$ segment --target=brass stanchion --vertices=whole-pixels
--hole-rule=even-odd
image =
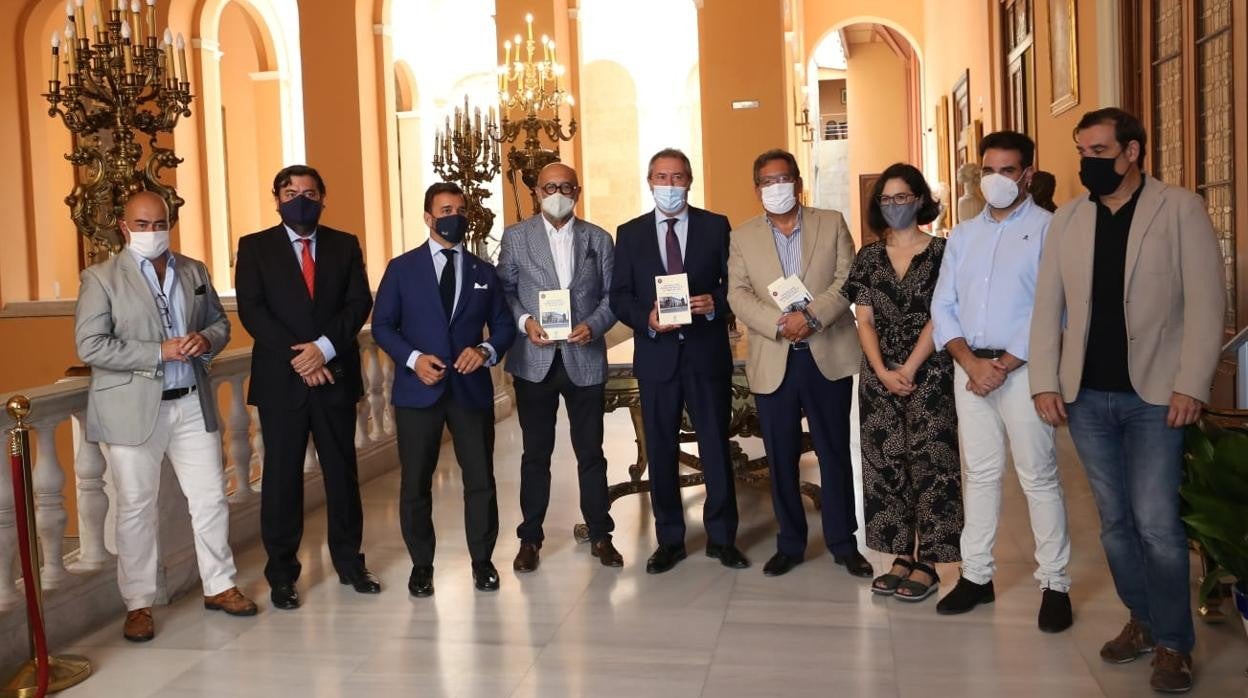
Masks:
[[[49,656],[43,622],[41,581],[39,576],[38,549],[29,445],[29,429],[24,421],[30,410],[29,400],[23,396],[15,396],[7,401],[6,409],[17,425],[9,433],[9,451],[13,480],[16,525],[18,529],[19,548],[24,581],[31,652],[31,659],[23,663],[0,691],[0,697],[28,698],[58,692],[82,682],[90,675],[91,665],[86,658],[74,655]]]

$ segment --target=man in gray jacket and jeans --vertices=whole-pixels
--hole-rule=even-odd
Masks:
[[[576,171],[561,163],[552,163],[540,171],[536,191],[543,212],[504,230],[498,268],[506,297],[522,334],[508,355],[506,370],[513,374],[518,414],[523,435],[520,496],[523,520],[517,530],[521,545],[512,567],[519,573],[537,570],[544,533],[542,528],[550,497],[550,461],[554,446],[559,397],[563,397],[570,422],[572,446],[577,459],[581,510],[589,530],[592,554],[605,566],[620,567],[623,559],[610,541],[614,525],[609,513],[605,457],[602,450],[606,353],[605,333],[617,321],[608,305],[614,254],[612,238],[602,228],[574,217],[573,210],[581,191]],[[566,339],[554,341],[542,325],[539,297],[542,292],[568,290],[571,330]]]

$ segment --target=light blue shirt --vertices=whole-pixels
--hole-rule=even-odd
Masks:
[[[284,226],[290,238],[297,262],[302,270],[303,238],[288,226]],[[323,354],[325,363],[332,361],[336,356],[336,350],[328,338],[323,335],[314,341]],[[315,231],[305,239],[310,240],[311,253],[314,263],[316,260],[317,250],[316,237],[317,233]]]
[[[462,243],[449,248],[445,248],[431,239],[426,243],[431,255],[436,278],[440,280],[447,264],[447,255],[443,254],[444,249],[450,249],[455,251],[455,291],[452,309],[452,316],[457,308],[464,282],[463,267],[463,261],[464,251]],[[497,362],[497,355],[495,350],[489,342],[483,342],[477,346],[487,350],[489,358],[486,362],[486,366],[494,366]],[[415,350],[410,354],[406,365],[414,372],[417,359],[423,352]],[[453,362],[457,357],[452,357]]]
[[[185,337],[187,333],[184,302],[181,298],[181,286],[177,282],[175,255],[166,251],[166,269],[162,283],[158,278],[153,263],[132,250],[127,248],[137,261],[139,268],[151,291],[158,311],[163,338]],[[190,362],[163,360],[163,355],[158,348],[158,354],[163,372],[163,389],[189,388],[196,385],[196,379]]]
[[[1029,334],[1040,258],[1051,215],[1028,198],[1003,221],[994,220],[987,206],[981,214],[956,226],[951,233],[944,254],[931,306],[935,343],[940,349],[961,336],[972,349],[1001,349],[1024,361],[1028,359]]]

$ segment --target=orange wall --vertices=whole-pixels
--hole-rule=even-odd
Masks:
[[[1078,3],[1077,25],[1079,36],[1079,79],[1080,103],[1062,114],[1053,117],[1050,112],[1052,72],[1047,49],[1049,41],[1048,4],[1035,3],[1036,45],[1046,48],[1037,54],[1036,87],[1037,113],[1037,167],[1053,173],[1056,179],[1055,203],[1061,204],[1086,192],[1078,180],[1079,159],[1075,151],[1071,133],[1083,114],[1099,107],[1098,100],[1096,22],[1095,2]]]
[[[751,0],[717,0],[706,4],[699,12],[700,54],[704,173],[703,187],[707,208],[725,214],[735,226],[759,214],[762,209],[753,190],[752,164],[755,157],[766,150],[786,146],[789,129],[786,119],[786,97],[784,74],[792,71],[785,64],[782,3]],[[731,104],[735,100],[757,100],[761,106],[755,109],[733,110]]]
[[[856,240],[861,241],[859,175],[878,174],[891,164],[908,160],[907,128],[906,63],[883,43],[856,44],[848,57],[847,83],[849,95],[848,115],[850,127],[849,152],[851,197],[847,220]]]
[[[927,29],[923,20],[926,14],[943,14],[946,0],[892,0],[888,2],[877,0],[803,0],[802,23],[805,33],[805,48],[809,57],[829,31],[850,23],[863,22],[884,24],[900,30],[920,48],[924,48]],[[956,26],[962,31],[962,25],[954,25],[938,22],[939,27]],[[942,31],[937,36],[945,37],[949,33]]]
[[[29,257],[29,232],[32,212],[28,209],[27,192],[27,179],[24,172],[26,157],[24,145],[27,141],[22,125],[22,83],[25,52],[18,31],[20,12],[0,12],[0,54],[4,57],[0,62],[0,161],[7,165],[0,168],[0,209],[6,212],[8,220],[4,232],[0,234],[5,252],[0,257],[0,304],[12,299],[26,299],[29,295],[30,270],[27,261]]]

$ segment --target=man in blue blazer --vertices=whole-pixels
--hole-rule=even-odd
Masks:
[[[489,370],[513,343],[516,331],[493,265],[465,251],[462,243],[468,227],[465,195],[456,184],[434,183],[424,194],[425,221],[430,231],[429,242],[390,261],[377,292],[372,327],[375,340],[396,364],[392,392],[401,465],[400,526],[414,566],[408,584],[412,596],[432,596],[435,537],[432,519],[432,477],[437,464],[444,427],[449,426],[463,481],[466,535],[475,586],[482,591],[498,590],[499,576],[491,561],[498,531],[497,502],[492,460],[494,443],[494,390]],[[489,340],[484,340],[483,329],[489,327]]]
[[[682,408],[687,410],[696,433],[706,486],[703,518],[708,537],[707,554],[729,568],[748,568],[749,562],[735,546],[738,516],[728,438],[733,363],[727,328],[727,269],[730,223],[725,216],[688,206],[687,196],[692,177],[689,160],[680,150],[664,149],[650,158],[648,179],[657,207],[619,227],[616,238],[616,254],[609,306],[620,321],[634,330],[634,369],[640,389],[652,503],[658,547],[647,563],[647,573],[658,574],[669,570],[686,557],[683,506],[679,484],[679,432]],[[657,316],[655,276],[681,273],[688,275],[692,324],[681,326],[660,325]]]

